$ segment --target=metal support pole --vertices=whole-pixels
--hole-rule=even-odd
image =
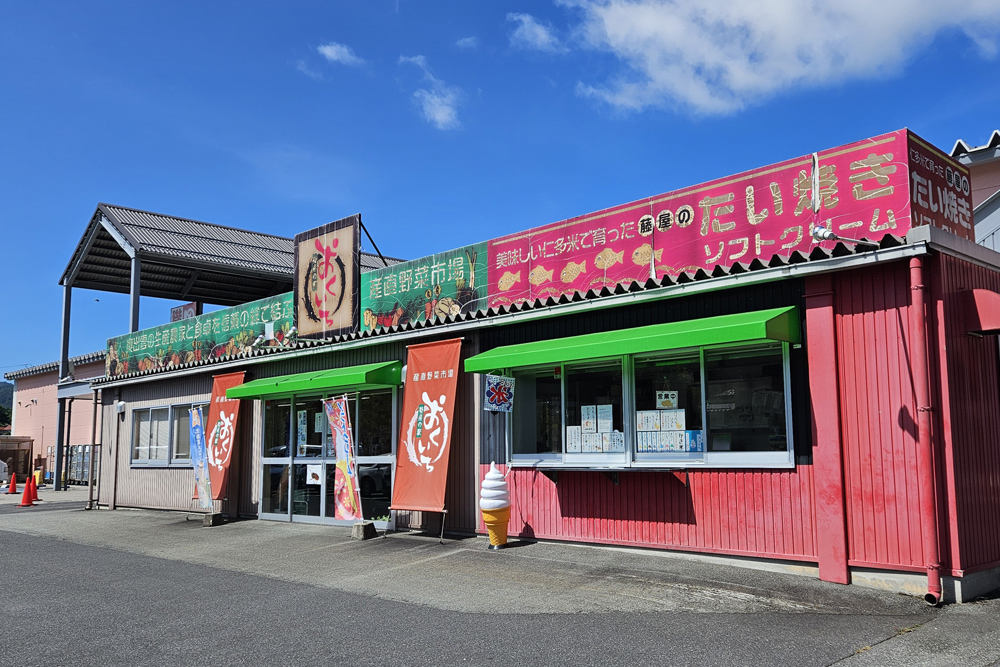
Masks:
[[[55,468],[53,482],[53,489],[59,491],[61,487],[59,482],[63,469],[63,457],[65,433],[67,429],[66,418],[66,399],[59,397],[58,402],[56,432]]]
[[[448,513],[448,509],[442,509],[442,522],[440,535],[439,539],[439,543],[443,545],[443,535],[445,527],[445,521]]]
[[[75,397],[69,397],[67,404],[66,429],[64,448],[65,458],[65,463],[63,467],[63,475],[66,479],[61,477],[57,478],[57,483],[56,487],[60,490],[68,490],[68,478],[70,474],[70,467],[72,460],[71,437],[72,405]]]
[[[97,454],[96,442],[98,407],[98,396],[99,390],[95,389],[93,393],[92,425],[88,477],[88,502],[86,507],[87,511],[93,509],[94,503],[94,478],[95,458]]]
[[[130,301],[130,333],[139,330],[139,313],[140,297],[141,275],[141,261],[138,254],[131,259]]]
[[[920,516],[927,575],[927,593],[924,600],[929,604],[936,605],[940,603],[942,593],[940,573],[939,541],[937,520],[936,481],[934,472],[935,460],[933,443],[931,437],[931,402],[929,388],[926,327],[924,259],[918,256],[910,259],[910,277],[911,299],[909,316],[911,373],[916,403],[918,432],[917,455]]]
[[[59,371],[57,383],[69,374],[69,344],[71,307],[72,287],[68,284],[64,286],[61,338],[59,364]]]

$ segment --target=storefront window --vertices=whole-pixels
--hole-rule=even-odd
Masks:
[[[292,500],[292,515],[320,517],[320,500],[323,481],[321,476],[323,473],[322,464],[297,464],[293,466],[294,474]]]
[[[596,366],[567,366],[565,372],[566,454],[618,454],[626,452],[623,419],[622,365],[618,359],[615,363]]]
[[[373,456],[388,455],[392,453],[393,424],[392,413],[392,391],[363,392],[359,398],[357,424],[354,430],[357,438],[359,456]]]
[[[288,514],[288,496],[289,468],[288,464],[280,465],[269,465],[263,465],[263,487],[261,497],[261,512],[269,514]]]
[[[707,389],[707,409],[709,433],[708,452],[763,452],[784,451],[788,447],[786,428],[785,376],[782,350],[763,351],[707,352],[705,360]]]
[[[336,493],[335,474],[338,457],[324,404],[325,398],[314,395],[267,401],[264,405],[264,460],[262,464],[261,513],[285,515],[293,520],[336,521]],[[363,512],[366,519],[389,522],[394,452],[394,429],[395,393],[391,388],[347,393],[348,412],[355,444],[355,462]],[[267,458],[285,460],[268,462]]]
[[[699,354],[671,358],[656,358],[636,359],[634,364],[635,390],[635,425],[634,454],[637,461],[697,460],[703,458],[704,444],[702,434],[701,365]]]
[[[132,466],[141,466],[164,467],[168,465],[190,466],[190,431],[188,411],[192,405],[177,405],[133,410],[131,462]]]
[[[172,462],[189,463],[191,456],[190,429],[190,409],[201,408],[204,421],[207,419],[209,406],[205,404],[177,405],[172,407],[172,447],[170,458]]]
[[[264,457],[287,457],[289,453],[288,445],[289,441],[291,406],[290,399],[275,401],[265,401],[264,406]]]
[[[294,442],[295,446],[294,455],[298,458],[306,458],[323,457],[325,434],[328,429],[328,421],[321,399],[305,399],[295,401],[295,420],[294,429],[295,437]]]
[[[511,462],[515,465],[629,467],[641,468],[698,466],[741,467],[790,467],[793,463],[786,398],[789,380],[788,343],[778,345],[725,349],[699,348],[678,352],[622,357],[590,364],[564,364],[554,369],[512,369],[515,380],[515,406],[509,425]]]
[[[535,455],[550,456],[562,453],[562,414],[561,369],[515,373],[514,418],[513,451],[514,455]]]

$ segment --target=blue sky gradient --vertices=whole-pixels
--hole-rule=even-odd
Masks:
[[[6,204],[0,224],[7,340],[0,350],[0,374],[58,356],[61,292],[58,280],[99,201],[288,236],[359,211],[385,255],[412,258],[626,202],[907,126],[947,152],[958,137],[979,145],[1000,125],[996,38],[1000,31],[1000,7],[974,2],[960,10],[928,3],[887,3],[876,18],[867,15],[874,3],[839,2],[838,14],[795,15],[800,3],[772,0],[738,8],[688,1],[514,3],[306,2],[133,3],[95,2],[0,2],[0,191]],[[74,296],[71,355],[94,351],[128,328],[127,296],[77,290]],[[171,302],[143,298],[142,327],[168,322]]]

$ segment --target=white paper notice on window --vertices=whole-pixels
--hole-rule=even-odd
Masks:
[[[656,407],[659,409],[676,409],[678,406],[678,391],[663,390],[663,391],[658,390],[656,393]]]
[[[582,444],[582,435],[580,426],[568,426],[566,430],[566,444],[567,452],[573,453],[577,453],[581,452]]]
[[[314,414],[314,432],[318,433],[322,433],[324,429],[324,425],[329,422],[328,421],[324,412],[319,412]]]
[[[685,430],[686,427],[685,410],[660,410],[661,431],[672,430]]]
[[[306,483],[309,485],[321,485],[322,482],[321,478],[322,470],[322,464],[317,464],[313,465],[311,464],[306,466],[307,470],[307,478]]]
[[[592,405],[583,405],[581,408],[581,424],[583,433],[597,433],[597,419],[596,406]]]
[[[648,432],[655,431],[659,431],[661,425],[659,412],[655,410],[650,411],[637,411],[637,422],[638,430]]]
[[[596,406],[597,410],[597,431],[601,433],[610,433],[613,429],[613,410],[611,404]]]
[[[625,444],[624,433],[617,431],[613,431],[611,434],[611,452],[625,452]]]

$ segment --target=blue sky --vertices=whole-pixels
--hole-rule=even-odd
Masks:
[[[384,253],[409,259],[599,209],[907,126],[947,151],[958,138],[981,145],[1000,124],[997,43],[1000,32],[1000,3],[976,0],[964,3],[759,0],[741,5],[712,0],[497,3],[459,2],[92,2],[0,2],[0,190],[6,207],[0,221],[7,340],[0,350],[0,373],[58,357],[61,288],[56,284],[98,201],[288,236],[359,211]],[[125,296],[75,291],[71,355],[101,349],[107,337],[127,331],[128,310]],[[143,299],[141,326],[169,321],[170,301]]]

